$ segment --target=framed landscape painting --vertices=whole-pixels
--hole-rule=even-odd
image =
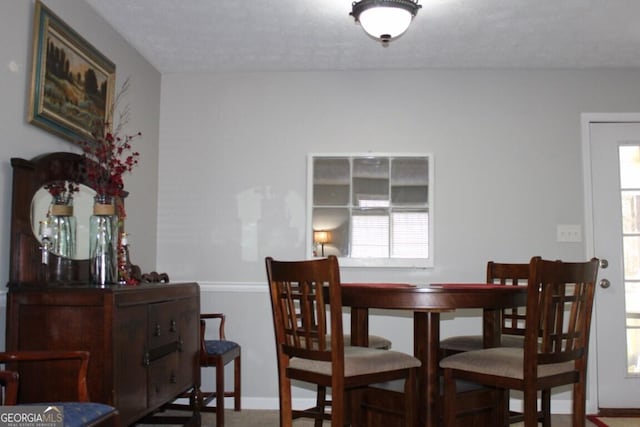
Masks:
[[[114,93],[115,75],[115,65],[59,18],[38,0],[35,5],[33,40],[33,56],[28,118],[29,122],[74,142],[93,140],[96,132],[102,133],[111,120],[110,116]]]

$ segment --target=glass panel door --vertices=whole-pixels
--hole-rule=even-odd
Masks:
[[[625,310],[627,374],[639,376],[640,372],[640,145],[621,145],[619,149],[621,206],[622,210],[624,266],[623,274]]]

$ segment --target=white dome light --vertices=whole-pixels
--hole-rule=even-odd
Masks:
[[[403,34],[408,28],[413,18],[421,6],[417,4],[417,0],[362,0],[352,4],[352,10],[351,14],[357,22],[359,22],[366,33],[385,44]]]

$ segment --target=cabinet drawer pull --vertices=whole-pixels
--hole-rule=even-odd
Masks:
[[[177,324],[176,320],[172,319],[170,323],[170,331],[172,332],[176,332],[177,330]]]
[[[177,382],[177,378],[174,372],[172,372],[170,378],[170,383],[172,384],[176,384]]]
[[[161,336],[161,327],[159,323],[156,323],[155,325],[154,336],[158,337]]]
[[[148,351],[144,353],[143,360],[143,366],[144,366],[148,367],[150,364],[150,354]]]

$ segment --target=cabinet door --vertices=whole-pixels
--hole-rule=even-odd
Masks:
[[[115,405],[120,411],[122,425],[128,425],[145,414],[148,406],[147,397],[147,339],[147,314],[146,305],[133,305],[118,308],[115,324],[115,332],[114,359]]]
[[[163,357],[155,360],[150,363],[148,373],[148,391],[149,407],[154,408],[160,406],[166,402],[175,399],[177,392],[177,370],[179,365],[178,360],[178,353],[174,352]]]
[[[198,357],[199,353],[199,315],[198,302],[196,298],[189,297],[149,305],[149,322],[148,341],[150,366],[149,379],[149,395],[150,405],[154,406],[152,402],[161,403],[176,396],[193,385],[196,365],[199,373]]]

